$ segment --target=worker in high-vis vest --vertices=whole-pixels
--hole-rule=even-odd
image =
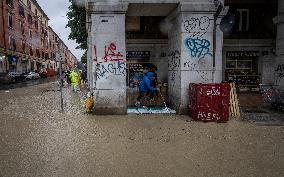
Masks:
[[[75,70],[73,70],[70,74],[69,76],[70,78],[73,91],[76,92],[79,90],[80,80],[80,74]]]

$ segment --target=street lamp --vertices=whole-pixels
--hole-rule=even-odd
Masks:
[[[59,80],[60,86],[60,96],[61,110],[62,114],[64,112],[63,101],[63,84],[62,69],[62,62],[63,58],[62,55],[61,44],[59,40],[59,38],[57,42],[56,40],[57,47],[57,51],[56,49],[57,54],[56,61],[59,62],[59,66],[60,82]]]

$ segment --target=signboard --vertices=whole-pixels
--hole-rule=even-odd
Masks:
[[[150,59],[151,52],[149,51],[127,51],[126,54],[126,58],[129,59]]]
[[[227,51],[226,54],[226,56],[231,58],[236,57],[259,57],[259,51]]]

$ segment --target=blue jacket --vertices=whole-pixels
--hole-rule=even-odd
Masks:
[[[142,92],[149,92],[153,93],[157,90],[154,86],[153,88],[154,83],[153,85],[153,79],[152,81],[151,77],[155,77],[155,73],[152,72],[148,72],[143,78],[143,79],[139,86],[139,91]]]

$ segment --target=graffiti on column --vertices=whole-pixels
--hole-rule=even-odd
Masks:
[[[103,59],[104,62],[113,61],[122,61],[124,60],[123,55],[119,52],[117,50],[117,46],[113,43],[112,42],[109,46],[105,46],[105,53],[102,59]]]
[[[99,57],[99,61],[97,55],[97,49],[95,45],[94,48],[93,52],[94,58],[95,63],[96,61],[97,66],[96,75],[98,80],[102,79],[104,78],[105,80],[108,76],[115,75],[119,75],[126,76],[126,66],[125,59],[122,53],[118,51],[117,50],[117,45],[113,42],[112,41],[109,45],[105,45],[104,48],[104,52],[102,57]]]
[[[277,75],[278,79],[283,79],[284,77],[284,64],[279,64],[276,69],[275,71]]]
[[[185,41],[185,46],[189,49],[191,56],[191,57],[199,59],[201,59],[207,56],[207,55],[211,57],[213,56],[211,52],[210,51],[210,41],[209,41],[206,39],[194,38],[188,37]]]
[[[185,20],[183,24],[184,24],[184,29],[189,33],[191,33],[195,31],[205,31],[209,28],[211,23],[211,19],[210,18],[206,16],[203,16],[199,18],[190,18],[189,20]]]
[[[175,50],[176,51],[172,51],[169,55],[169,57],[168,66],[169,70],[174,70],[175,68],[179,68],[180,66],[180,59],[181,55],[179,51]]]
[[[119,52],[117,51],[117,47],[115,43],[111,43],[108,45],[104,46],[104,53],[102,57],[101,57],[99,61],[98,62],[97,54],[97,49],[95,45],[94,46],[93,54],[94,58],[94,62],[95,60],[97,63],[112,62],[116,62],[121,61],[119,62],[125,61],[125,59],[123,55]]]
[[[120,61],[116,62],[104,63],[98,64],[97,73],[97,79],[99,80],[103,78],[105,78],[110,75],[119,75],[126,76],[126,66],[125,62],[121,62]]]

